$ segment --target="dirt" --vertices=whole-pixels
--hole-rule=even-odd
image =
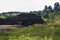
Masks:
[[[56,25],[60,25],[60,20],[57,20],[53,23]]]
[[[23,26],[19,25],[0,25],[0,29],[10,29],[17,28],[21,28]]]

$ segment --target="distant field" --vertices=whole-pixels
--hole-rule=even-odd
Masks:
[[[4,18],[11,17],[18,15],[19,14],[13,14],[11,15],[7,14],[5,15],[0,15],[0,18]]]

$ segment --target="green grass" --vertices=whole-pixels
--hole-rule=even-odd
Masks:
[[[0,18],[5,18],[5,16],[0,16]]]
[[[19,14],[13,14],[11,15],[7,14],[3,16],[2,14],[0,17],[1,18],[13,17]]]
[[[48,23],[46,24],[41,25],[43,24],[36,24],[31,26],[20,28],[11,29],[7,30],[0,30],[0,40],[60,40],[60,25],[59,24],[57,25],[52,23],[55,21],[60,20],[60,14],[59,16],[55,16],[55,19],[52,20],[48,19],[43,19]],[[10,18],[10,15],[7,16],[0,16],[0,17],[5,18],[9,16]],[[11,15],[12,16],[16,16],[16,14],[12,14],[14,15]],[[58,23],[58,22],[57,21],[57,23]]]
[[[58,40],[56,39],[60,40],[60,25],[47,25],[49,24],[43,25],[36,24],[31,26],[18,29],[19,28],[8,30],[0,30],[0,40]]]

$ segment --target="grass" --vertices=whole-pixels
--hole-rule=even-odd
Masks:
[[[60,16],[56,17],[56,20],[54,19],[54,20],[43,19],[47,22],[47,24],[44,24],[42,25],[42,24],[35,24],[31,26],[28,26],[28,27],[23,27],[23,28],[14,28],[14,29],[0,30],[0,40],[60,40],[60,21],[59,21],[60,19],[59,18]],[[59,24],[57,25],[57,24]],[[13,15],[12,15],[13,16]],[[15,15],[14,16],[15,16]],[[4,18],[4,17],[3,17]],[[59,23],[58,23],[59,22]]]
[[[37,24],[30,26],[18,29],[19,28],[8,30],[0,30],[0,40],[58,40],[56,39],[60,40],[60,25],[46,25],[48,24],[44,25]]]
[[[0,17],[1,18],[13,17],[19,14],[13,14],[11,15],[7,14],[3,16],[2,14]]]

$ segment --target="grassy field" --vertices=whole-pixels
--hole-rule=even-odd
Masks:
[[[19,28],[7,29],[2,30],[1,28],[0,33],[0,40],[60,40],[60,14],[57,18],[56,16],[54,20],[43,19],[48,23],[46,24],[36,24],[26,27]],[[6,16],[2,16],[4,17],[0,16],[3,18],[6,18]],[[14,14],[14,16],[15,16],[15,15]]]
[[[22,28],[11,29],[5,30],[0,30],[0,40],[60,40],[60,25],[54,25],[48,24],[44,25],[46,24],[42,25],[40,24],[36,24],[34,25]]]
[[[5,15],[0,15],[0,19],[1,18],[13,17],[19,14],[10,14],[12,15],[7,14]]]

